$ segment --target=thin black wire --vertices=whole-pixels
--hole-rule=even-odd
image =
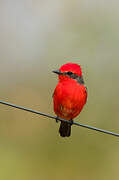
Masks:
[[[66,122],[68,123],[72,123],[69,121],[64,119],[54,116],[44,113],[38,111],[23,107],[24,106],[20,106],[6,102],[0,100],[0,104],[6,105],[11,107],[19,109],[30,112],[36,114],[40,115],[53,119]],[[118,137],[119,137],[119,134],[117,133],[102,129],[87,125],[79,123],[73,121],[72,124],[73,125],[79,126],[82,127],[93,130],[103,133],[111,135]]]

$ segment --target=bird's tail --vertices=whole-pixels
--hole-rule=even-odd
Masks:
[[[60,136],[65,137],[69,137],[71,134],[71,124],[70,124],[66,122],[64,122],[62,121],[60,125],[59,131],[60,135]]]

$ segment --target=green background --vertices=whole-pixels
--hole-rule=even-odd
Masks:
[[[82,123],[117,132],[119,132],[119,38],[119,2],[115,0],[114,1],[82,0],[81,1],[75,0],[67,1],[69,0],[33,0],[10,0],[0,0],[0,99],[47,113],[53,114],[52,94],[57,82],[57,76],[51,72],[67,62],[72,62],[81,64],[82,69],[85,82],[88,88],[88,100],[86,105],[80,115],[75,120]],[[58,131],[59,125],[53,120],[23,111],[14,109],[0,104],[0,179],[5,180],[50,180],[72,179],[90,180],[94,179],[99,180],[119,180],[119,138],[103,134],[76,126],[72,127],[72,137],[63,139],[59,136]]]

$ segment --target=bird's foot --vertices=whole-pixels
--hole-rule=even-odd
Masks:
[[[71,118],[70,123],[72,126],[73,124],[73,120]]]
[[[59,121],[57,116],[56,121],[57,124]]]

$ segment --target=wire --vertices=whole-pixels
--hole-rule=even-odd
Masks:
[[[70,124],[82,127],[96,131],[107,134],[114,136],[119,137],[119,134],[117,133],[102,129],[87,125],[76,122],[73,121],[73,122],[67,120],[54,116],[44,113],[38,111],[23,107],[24,106],[20,106],[13,104],[3,101],[0,100],[0,104],[6,105],[11,107],[19,109],[30,112],[36,114],[47,117],[53,119],[66,122],[68,123],[72,123]]]

